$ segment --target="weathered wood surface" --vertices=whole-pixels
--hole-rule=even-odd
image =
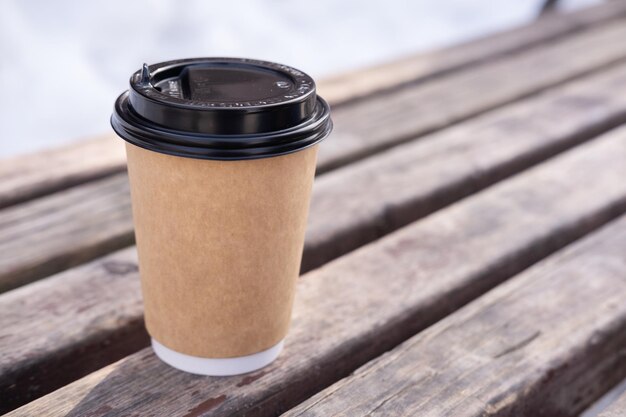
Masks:
[[[626,417],[626,393],[624,393],[612,404],[604,411],[598,417]]]
[[[620,63],[616,67],[551,90],[470,120],[456,126],[319,177],[315,183],[302,271],[307,271],[497,181],[614,126],[626,120],[626,96],[613,93],[626,88],[626,65]],[[0,288],[5,290],[54,273],[83,261],[89,260],[132,243],[133,235],[128,189],[124,173],[31,202],[26,205],[0,210]],[[78,202],[70,210],[59,210],[71,200]],[[39,234],[32,233],[32,223],[37,223]]]
[[[121,358],[148,345],[149,341],[143,322],[143,306],[141,301],[135,248],[129,248],[92,263],[4,294],[0,298],[0,343],[2,347],[0,351],[0,413],[38,397],[44,392],[48,392],[110,363],[112,358]]]
[[[79,184],[106,176],[126,169],[124,148],[121,142],[111,134],[74,144],[47,151],[2,160],[0,164],[0,208],[25,201]]]
[[[626,14],[626,1],[612,1],[600,5],[566,13],[559,13],[543,17],[532,24],[523,26],[453,46],[424,53],[417,54],[389,63],[342,74],[322,80],[318,84],[318,88],[323,96],[335,107],[339,106],[381,91],[402,87],[409,83],[415,83],[431,80],[433,77],[464,69],[470,66],[501,56],[539,45],[547,41],[571,34],[577,31],[608,22]]]
[[[626,15],[626,1],[613,1],[605,4],[566,14],[560,14],[540,19],[533,24],[439,51],[409,57],[401,61],[343,75],[319,83],[319,91],[333,105],[340,105],[371,94],[399,87],[408,83],[428,80],[509,54],[517,53],[539,45],[543,42],[552,40],[618,19]],[[126,162],[122,144],[112,133],[105,137],[78,143],[47,152],[22,156],[2,161],[0,165],[0,208],[18,203],[124,170]]]
[[[225,378],[197,377],[177,371],[163,364],[147,348],[16,410],[11,416],[46,415],[50,416],[151,415],[274,415],[290,408],[468,302],[533,263],[626,211],[626,163],[626,127],[577,148],[430,216],[313,272],[299,282],[293,325],[283,354],[278,361],[261,371],[250,375]],[[97,323],[129,320],[123,315],[102,316],[100,302],[89,302],[81,310],[82,319]],[[18,290],[26,300],[30,289],[47,282],[56,289],[66,289],[67,273]],[[137,278],[134,272],[110,282],[109,294],[126,293],[126,281]],[[123,299],[127,306],[107,307],[115,311],[127,311],[135,305],[135,317],[141,314],[137,290],[133,300]],[[89,356],[92,346],[84,345],[81,354],[72,356],[77,363]],[[27,334],[38,334],[34,327],[49,328],[49,324],[33,319],[33,330],[23,329]],[[62,330],[46,335],[48,340],[65,339]],[[36,343],[44,350],[51,345],[31,337],[30,343]],[[11,355],[18,361],[22,354],[16,350]],[[15,362],[2,359],[5,369]],[[12,332],[5,336],[9,339],[20,337]],[[64,348],[62,354],[72,355],[71,349]],[[20,394],[15,389],[4,398]],[[96,328],[81,330],[93,334]],[[64,346],[73,346],[70,339]]]
[[[541,47],[472,67],[449,76],[436,78],[426,83],[407,86],[399,90],[380,94],[333,111],[333,119],[335,123],[332,140],[325,141],[320,148],[318,171],[325,172],[395,145],[414,139],[419,136],[442,128],[511,102],[624,59],[626,55],[626,24],[621,20],[600,28],[573,35],[557,42],[547,43]]]
[[[323,176],[316,180],[312,201],[302,269],[307,271],[483,188],[626,121],[626,98],[614,93],[626,89],[626,65],[622,64],[611,70],[585,78],[473,119],[411,143],[403,145]]]
[[[620,66],[612,70],[574,83],[468,122],[416,143],[403,146],[345,169],[320,177],[315,186],[303,263],[307,270],[429,213],[454,200],[464,196],[587,138],[597,132],[625,119],[626,96],[611,94],[626,87],[626,66]],[[117,293],[112,298],[106,297],[99,284],[118,277],[113,271],[107,279],[100,276],[109,270],[91,265],[68,272],[68,280],[55,279],[63,289],[58,292],[49,282],[9,296],[0,297],[0,309],[14,310],[6,324],[9,332],[32,326],[44,328],[49,324],[39,323],[33,309],[17,307],[24,302],[51,299],[65,308],[54,317],[60,321],[73,322],[70,339],[56,335],[52,344],[46,334],[41,332],[41,344],[33,343],[27,347],[20,345],[19,353],[22,358],[8,357],[19,375],[33,375],[33,362],[41,369],[49,362],[55,363],[60,350],[74,351],[82,349],[94,340],[108,340],[110,328],[91,327],[91,321],[75,320],[75,313],[85,307],[80,293],[88,300],[99,299],[105,317],[115,305],[135,304],[138,292],[135,280],[121,280]],[[98,192],[99,198],[93,207],[87,205],[85,212],[89,214],[98,206],[102,211],[107,204],[123,205],[128,215],[124,223],[130,240],[132,231],[128,194],[121,195],[113,188],[111,193]],[[101,353],[113,359],[118,352],[128,352],[139,347],[131,340],[127,346],[122,338],[102,349]],[[132,317],[120,320],[118,324],[123,335],[127,326],[133,328],[142,319],[138,308]],[[104,259],[96,264],[128,263],[128,253]],[[79,233],[85,226],[74,223],[73,215],[67,219]],[[100,227],[103,231],[119,229],[119,224]],[[81,248],[80,238],[73,232],[73,244]],[[92,371],[99,362],[90,359],[88,369]],[[88,205],[91,198],[84,196],[79,199]],[[55,248],[38,250],[34,253],[47,253]],[[114,176],[102,182],[119,182]],[[73,362],[84,374],[84,365]],[[110,356],[105,353],[109,348],[114,352]],[[21,251],[28,251],[27,245],[22,245]],[[125,345],[117,350],[118,343]]]
[[[98,180],[16,206],[0,210],[0,293],[92,259],[133,243],[133,228],[127,177],[125,173]]]
[[[509,416],[575,416],[626,375],[626,250],[626,216],[600,231],[528,270],[377,359],[359,369],[347,378],[330,387],[289,412],[284,416],[430,416],[481,417],[486,415]]]

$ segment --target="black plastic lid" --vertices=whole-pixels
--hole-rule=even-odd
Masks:
[[[131,76],[129,89],[117,99],[111,121],[113,129],[125,140],[133,144],[153,151],[179,156],[204,159],[233,160],[269,157],[294,152],[319,142],[329,134],[332,128],[329,108],[326,102],[316,94],[315,84],[312,78],[299,70],[279,64],[256,60],[232,58],[200,58],[171,61],[144,67]]]

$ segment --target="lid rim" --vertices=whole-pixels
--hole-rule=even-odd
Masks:
[[[128,104],[129,91],[125,91],[116,101],[114,111],[111,117],[111,126],[122,139],[131,144],[153,151],[174,156],[212,160],[246,160],[273,157],[300,151],[321,142],[330,134],[333,126],[328,105],[320,96],[316,96],[316,114],[299,125],[278,131],[249,134],[208,134],[168,129],[132,114]]]

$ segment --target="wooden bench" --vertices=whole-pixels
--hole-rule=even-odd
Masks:
[[[441,416],[518,415],[575,416],[626,376],[626,126],[626,37],[626,1],[613,1],[584,11],[546,16],[534,24],[458,46],[322,81],[319,92],[332,103],[336,130],[321,149],[292,328],[280,359],[258,373],[217,379],[184,374],[161,363],[153,354],[144,328],[123,146],[111,135],[59,149],[3,161],[0,170],[0,411],[12,416],[215,415],[400,415]]]

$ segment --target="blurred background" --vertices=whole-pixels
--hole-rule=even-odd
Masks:
[[[138,1],[108,0],[103,2],[2,0],[0,18],[0,76],[3,91],[0,100],[0,158],[65,144],[109,131],[109,117],[114,100],[127,86],[129,76],[144,62],[151,63],[178,58],[204,56],[241,56],[285,63],[305,71],[317,79],[354,69],[378,64],[392,59],[473,39],[536,19],[546,0],[502,1],[476,0],[397,0],[371,1],[239,0],[230,2],[186,1]],[[557,7],[561,10],[570,10],[601,2],[597,0],[560,0]]]

